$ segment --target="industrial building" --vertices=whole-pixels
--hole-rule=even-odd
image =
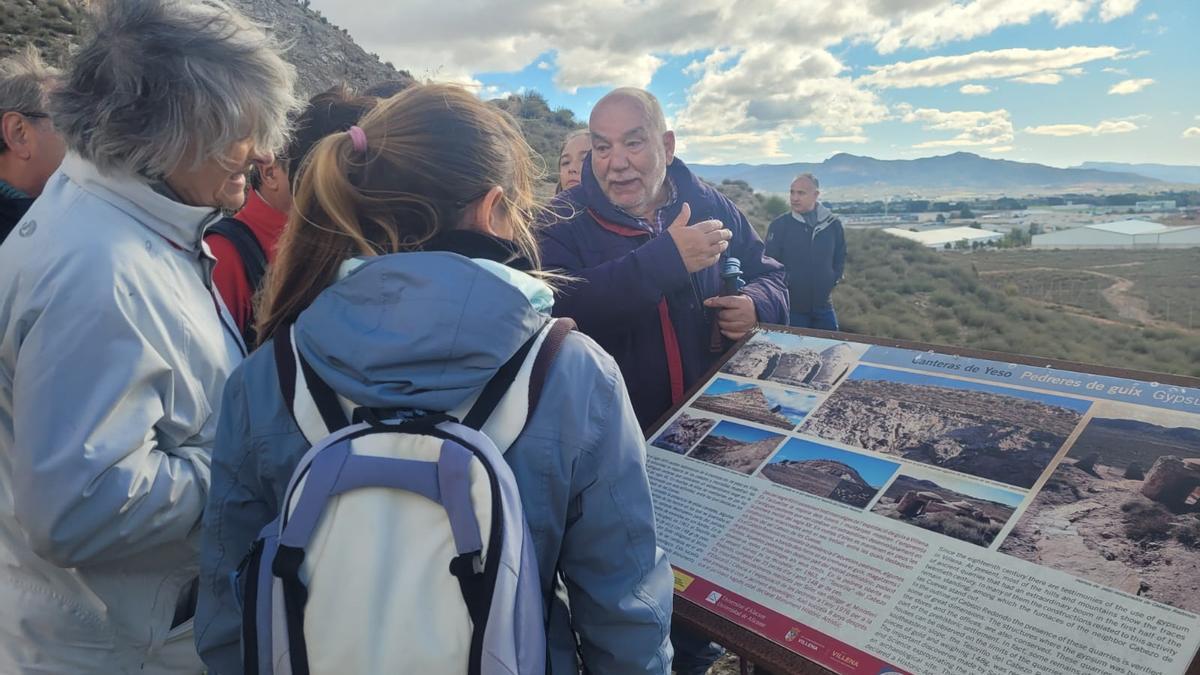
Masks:
[[[1098,223],[1032,236],[1032,248],[1084,249],[1163,248],[1177,248],[1200,247],[1200,226],[1190,226],[1172,227],[1153,222],[1134,220],[1126,220],[1108,223]]]
[[[898,228],[885,228],[883,231],[895,236],[915,241],[929,248],[944,249],[948,243],[953,248],[960,242],[964,242],[967,247],[971,246],[975,243],[982,245],[992,242],[997,242],[1004,238],[1004,234],[990,230],[967,227],[947,227],[949,228],[934,229],[916,232]]]

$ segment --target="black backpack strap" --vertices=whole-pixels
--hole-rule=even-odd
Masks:
[[[469,428],[480,430],[491,416],[517,377],[530,352],[541,336],[545,333],[530,372],[526,421],[531,418],[539,400],[550,367],[558,353],[566,336],[576,325],[572,319],[552,319],[549,328],[538,331],[526,341],[489,381],[471,409],[465,416],[462,423]]]
[[[206,234],[216,234],[225,238],[236,250],[241,260],[249,286],[257,291],[265,274],[267,266],[266,252],[247,224],[233,217],[225,217],[208,228]]]
[[[246,224],[232,217],[226,217],[209,227],[206,234],[216,234],[226,239],[235,249],[240,259],[247,282],[253,294],[259,290],[267,268],[267,260],[265,251],[257,238]],[[252,314],[249,324],[242,329],[243,339],[248,349],[253,349],[257,342],[257,335]]]
[[[468,413],[464,417],[462,424],[472,429],[480,430],[492,414],[514,381],[530,351],[541,334],[541,330],[533,334],[493,376],[485,386],[482,392]]]
[[[305,432],[310,443],[315,443],[325,436],[350,425],[350,420],[341,406],[336,392],[320,378],[304,358],[299,349],[294,346],[293,336],[294,324],[285,326],[276,332],[274,340],[274,354],[280,386],[287,407],[298,427],[303,431],[315,425],[307,424],[305,409],[300,403],[311,400],[325,428],[323,433],[316,435]]]

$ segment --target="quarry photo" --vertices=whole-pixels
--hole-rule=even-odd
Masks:
[[[1004,553],[1188,611],[1200,613],[1200,439],[1200,416],[1104,402],[1097,404],[1095,415],[998,550]]]
[[[869,346],[775,331],[762,331],[754,336],[722,369],[724,373],[819,391],[827,391],[840,382]]]
[[[896,463],[843,450],[807,440],[794,438],[787,441],[777,454],[762,469],[759,475],[775,483],[864,509],[899,467]]]
[[[717,377],[693,404],[694,408],[788,430],[794,429],[819,402],[819,397],[813,394],[786,390],[781,388],[740,382]]]
[[[1033,486],[1091,405],[1089,401],[968,381],[861,365],[805,420],[800,432],[884,454],[888,454],[1024,488]]]
[[[702,437],[716,425],[718,420],[690,415],[685,412],[680,414],[672,423],[663,430],[651,444],[655,447],[679,454],[686,454],[696,443]]]
[[[894,481],[872,509],[875,513],[983,547],[988,547],[1009,520],[1024,497],[1019,494],[957,478],[937,476],[920,477],[902,474]]]
[[[699,444],[687,457],[734,470],[747,475],[752,474],[779,445],[786,436],[728,421],[721,421]]]

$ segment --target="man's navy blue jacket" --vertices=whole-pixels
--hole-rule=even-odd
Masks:
[[[665,231],[686,201],[691,207],[691,224],[715,218],[733,233],[726,255],[740,259],[746,285],[741,291],[753,300],[760,323],[786,323],[789,302],[783,265],[764,255],[764,245],[743,214],[727,198],[695,177],[681,160],[675,159],[667,170],[678,194],[662,215],[663,231],[657,235],[647,226],[610,203],[593,174],[589,160],[584,162],[581,184],[559,195],[553,206],[556,217],[539,233],[544,268],[558,269],[575,278],[556,301],[554,315],[572,317],[581,329],[612,355],[621,368],[635,411],[645,429],[682,398],[684,391],[704,375],[719,355],[710,350],[712,313],[703,308],[703,300],[721,294],[719,264],[689,275],[672,237]]]
[[[846,249],[842,222],[823,205],[817,204],[815,211],[815,224],[811,226],[790,213],[783,214],[770,223],[766,243],[766,252],[784,265],[787,270],[791,312],[808,313],[823,309],[831,303],[831,293],[844,274]]]

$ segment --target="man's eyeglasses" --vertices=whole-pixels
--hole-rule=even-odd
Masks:
[[[19,114],[27,118],[34,119],[47,119],[51,116],[47,113],[43,112],[12,110],[10,111],[4,111],[0,114],[11,112]]]

